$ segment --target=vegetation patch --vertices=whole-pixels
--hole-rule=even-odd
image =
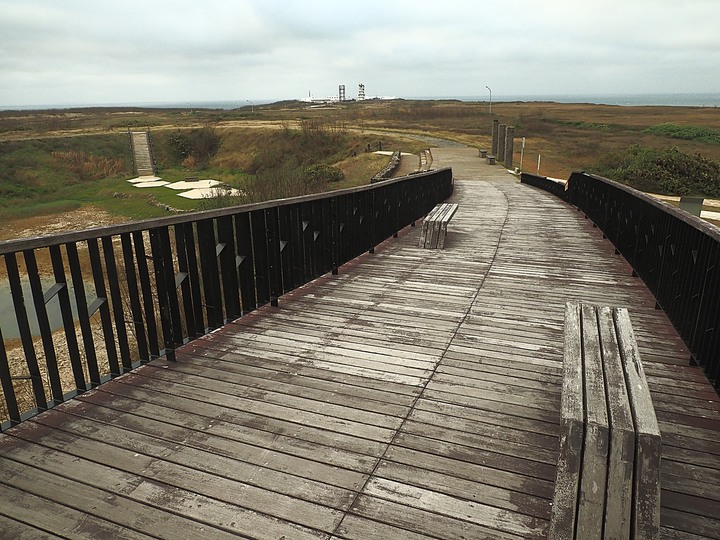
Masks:
[[[644,130],[645,133],[658,135],[673,138],[712,144],[720,144],[720,130],[706,127],[692,126],[683,126],[670,123],[661,124],[649,127]]]
[[[72,151],[66,152],[56,151],[51,154],[54,159],[67,167],[77,181],[83,181],[108,177],[117,175],[121,173],[125,170],[125,164],[124,160],[117,158],[95,156],[81,151]]]
[[[654,193],[673,195],[694,195],[708,197],[720,197],[720,163],[703,157],[699,154],[691,155],[674,148],[662,150],[638,145],[634,145],[622,152],[613,153],[602,160],[592,171],[598,174],[629,185],[639,190]]]
[[[619,128],[620,127],[614,124],[580,121],[557,121],[558,124],[573,127],[584,130],[611,131]]]

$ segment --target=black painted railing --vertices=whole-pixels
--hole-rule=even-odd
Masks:
[[[523,173],[522,182],[547,190],[579,208],[598,226],[628,262],[654,295],[659,308],[663,309],[690,350],[692,363],[703,368],[716,389],[720,392],[720,230],[697,217],[631,188],[608,179],[583,173],[573,173],[566,184],[551,179]]]
[[[0,309],[14,311],[16,337],[0,327],[0,378],[4,400],[0,400],[2,430],[163,354],[173,360],[175,348],[266,304],[277,305],[280,296],[328,272],[337,272],[341,265],[366,252],[373,252],[376,246],[426,214],[434,205],[453,194],[452,169],[442,169],[346,190],[44,237],[0,242],[0,253],[5,261],[8,293]],[[53,309],[59,313],[52,322]]]

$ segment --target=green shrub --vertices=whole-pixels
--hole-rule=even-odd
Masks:
[[[328,183],[340,181],[344,179],[344,173],[338,168],[333,166],[321,164],[317,164],[306,168],[304,172],[304,180],[305,184],[309,190],[315,190],[324,188]]]
[[[713,144],[720,144],[720,130],[705,127],[691,126],[682,126],[668,123],[664,123],[646,128],[643,132],[667,137]]]
[[[215,155],[220,146],[221,138],[214,127],[210,126],[204,126],[203,128],[195,129],[188,131],[177,131],[170,135],[167,140],[170,156],[176,164],[182,163],[186,168],[202,168],[206,167],[211,157]]]
[[[676,148],[661,150],[635,145],[623,152],[612,154],[593,167],[593,172],[631,186],[642,191],[673,195],[695,195],[720,197],[720,163],[703,157],[699,154],[689,155]]]

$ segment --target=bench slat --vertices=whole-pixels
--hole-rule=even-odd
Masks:
[[[609,455],[606,493],[607,491],[604,526],[604,538],[629,538],[632,509],[632,491],[635,445],[635,432],[619,346],[612,309],[608,307],[602,307],[597,310],[606,386],[610,431]]]
[[[573,540],[576,517],[584,435],[584,412],[581,333],[580,310],[578,303],[568,303],[565,310],[563,379],[561,399],[560,453],[557,464],[557,473],[549,535],[550,539],[565,540]]]
[[[589,539],[601,539],[601,524],[605,509],[605,499],[609,442],[609,429],[604,378],[596,312],[592,306],[584,304],[581,307],[582,332],[584,359],[584,375],[586,430],[583,452],[583,457],[576,533],[577,538]]]
[[[614,311],[614,319],[618,335],[619,347],[624,359],[624,365],[629,397],[632,405],[636,434],[634,492],[636,512],[632,526],[633,538],[637,540],[654,539],[658,538],[660,525],[660,495],[661,487],[659,475],[661,462],[662,444],[660,431],[639,354],[628,312],[626,308],[619,308]]]
[[[444,246],[445,238],[447,234],[447,229],[449,221],[451,220],[458,208],[458,204],[451,204],[444,215],[441,233],[439,237],[438,244],[438,248],[443,250]]]

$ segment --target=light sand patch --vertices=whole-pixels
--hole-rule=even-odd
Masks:
[[[211,188],[222,183],[218,180],[210,179],[203,179],[205,180],[181,181],[176,182],[168,184],[166,187],[177,190],[196,189]]]

